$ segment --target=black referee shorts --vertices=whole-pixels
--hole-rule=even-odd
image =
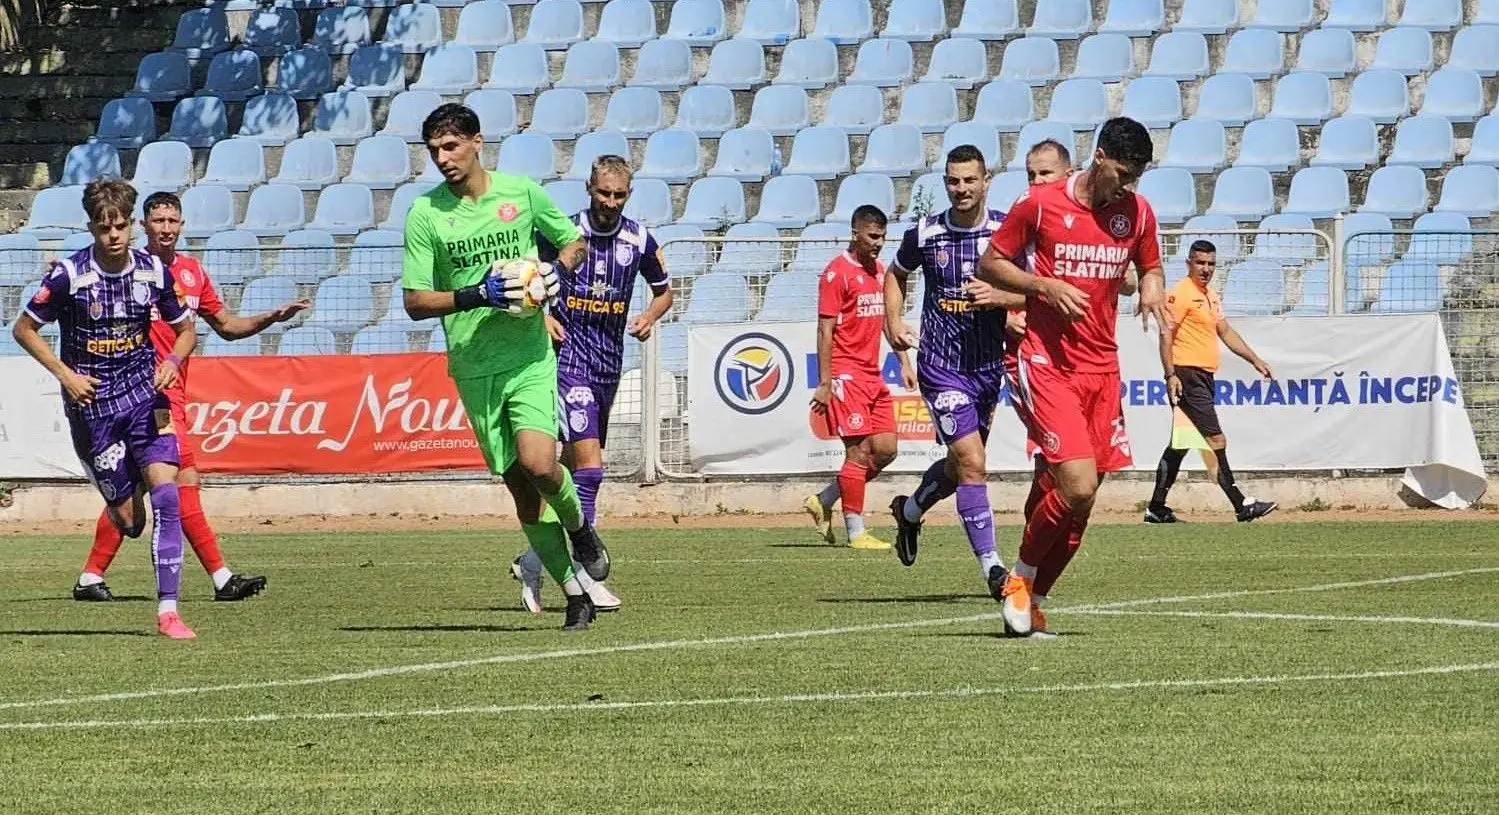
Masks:
[[[1183,388],[1178,402],[1179,406],[1203,437],[1220,436],[1222,432],[1216,412],[1214,397],[1215,381],[1213,372],[1198,367],[1178,366],[1175,370]]]

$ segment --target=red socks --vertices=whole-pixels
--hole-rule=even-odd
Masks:
[[[839,485],[842,510],[845,514],[862,514],[864,507],[868,470],[863,466],[852,461],[845,460],[839,472],[837,480]]]
[[[182,531],[206,571],[211,575],[226,565],[217,544],[216,535],[205,516],[200,499],[200,488],[196,486],[178,486]],[[123,536],[109,518],[108,513],[101,513],[96,525],[93,544],[84,567],[85,572],[103,576],[122,546]],[[863,484],[861,479],[858,494],[862,506]]]
[[[107,512],[101,512],[96,524],[93,544],[85,564],[84,572],[103,576],[122,545],[123,536],[110,519]]]
[[[1026,564],[1038,567],[1045,562],[1053,549],[1065,544],[1071,525],[1068,506],[1058,490],[1053,488],[1046,491],[1028,518],[1020,547],[1019,560]]]
[[[1027,520],[1033,515],[1036,507],[1047,492],[1051,491],[1054,487],[1054,479],[1049,468],[1042,468],[1040,473],[1034,475],[1030,491],[1025,504],[1023,517]]]
[[[1039,564],[1033,586],[1033,592],[1045,596],[1061,575],[1081,545],[1083,535],[1088,524],[1088,518],[1078,519],[1072,518],[1065,545],[1054,547],[1043,562]]]

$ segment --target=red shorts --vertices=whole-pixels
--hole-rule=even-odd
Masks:
[[[1020,396],[1015,409],[1029,429],[1029,436],[1039,444],[1041,453],[1051,464],[1092,457],[1099,472],[1111,472],[1129,468],[1133,463],[1120,396],[1120,376],[1118,372],[1098,373],[1062,372],[1049,365],[1037,365],[1021,362],[1016,379]]]
[[[831,432],[842,439],[896,432],[893,409],[893,401],[884,382],[877,379],[841,379],[835,377],[832,381],[832,394],[828,409],[828,425]]]
[[[170,405],[172,426],[177,438],[179,457],[179,470],[183,470],[197,467],[196,460],[197,442],[190,437],[187,432],[188,425],[185,413],[186,396],[180,388],[175,388],[165,392]]]

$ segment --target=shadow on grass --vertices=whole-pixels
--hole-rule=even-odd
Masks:
[[[776,543],[774,544],[768,544],[766,548],[793,548],[797,549],[804,548],[835,550],[844,549],[848,548],[825,543]]]
[[[937,594],[900,597],[842,598],[819,598],[817,602],[839,604],[914,604],[961,603],[984,600],[992,602],[992,598],[986,594]]]
[[[153,635],[146,631],[132,630],[96,630],[74,629],[45,630],[41,629],[21,629],[19,630],[0,630],[0,637],[9,636],[119,636],[148,637]]]
[[[115,595],[112,601],[90,601],[86,603],[73,600],[70,596],[51,596],[20,598],[4,601],[10,603],[55,602],[84,605],[89,604],[107,605],[111,602],[116,603],[157,602],[155,597],[143,595]]]
[[[430,625],[381,626],[344,626],[337,630],[360,633],[377,632],[423,632],[446,633],[521,633],[547,630],[551,630],[551,626],[526,627],[487,625],[434,624]]]

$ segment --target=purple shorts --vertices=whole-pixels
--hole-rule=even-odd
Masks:
[[[170,408],[164,397],[159,397],[158,404],[148,403],[125,409],[111,416],[87,419],[71,406],[66,410],[74,447],[86,474],[109,505],[116,505],[131,499],[142,484],[142,471],[145,466],[156,463],[179,464],[177,437],[170,423]]]
[[[558,415],[562,441],[566,443],[587,439],[596,439],[602,448],[606,443],[608,420],[618,387],[618,382],[595,382],[563,373],[559,376],[558,399]]]
[[[975,432],[979,433],[982,440],[987,442],[993,415],[1004,387],[1004,371],[1000,369],[976,373],[964,373],[927,366],[918,369],[919,388],[932,416],[938,442],[946,445]]]

